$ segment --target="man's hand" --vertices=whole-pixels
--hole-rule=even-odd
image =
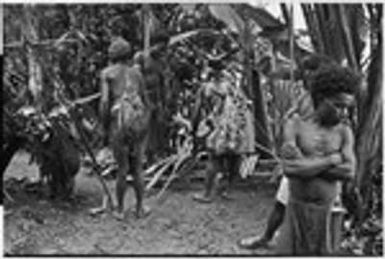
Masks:
[[[334,153],[329,156],[331,164],[336,165],[334,166],[341,164],[343,162],[343,158],[341,153],[337,152],[339,153]]]
[[[282,147],[280,152],[282,157],[282,158],[287,159],[294,159],[303,157],[303,156],[299,148],[294,145],[289,143],[285,143]]]

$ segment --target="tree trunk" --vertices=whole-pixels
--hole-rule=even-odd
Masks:
[[[257,143],[263,146],[269,150],[272,150],[272,144],[271,137],[270,128],[267,121],[267,110],[265,106],[265,102],[261,88],[260,79],[259,75],[257,71],[253,71],[253,80],[251,83],[253,87],[253,93],[254,97],[253,101],[254,105],[255,123],[255,134]],[[262,150],[258,150],[262,153],[261,158],[271,158],[271,155]]]
[[[255,141],[269,150],[272,150],[271,132],[267,120],[267,111],[266,104],[264,99],[259,77],[258,72],[254,71],[253,67],[254,63],[254,55],[251,37],[251,29],[248,21],[245,17],[244,22],[245,26],[242,33],[244,52],[244,64],[245,70],[243,83],[244,89],[247,95],[253,102],[253,110],[255,126]],[[263,158],[270,158],[271,156],[263,150],[259,150],[261,153]]]
[[[368,172],[366,172],[368,162],[373,159],[379,159],[377,164],[381,162],[381,157],[377,157],[381,152],[382,148],[381,143],[382,127],[381,123],[382,115],[382,73],[381,71],[383,63],[382,56],[382,42],[374,52],[374,57],[369,68],[367,98],[360,102],[359,107],[362,111],[360,114],[364,115],[359,120],[359,127],[357,133],[357,142],[358,166],[356,180],[358,187],[363,191],[365,191],[365,184]]]
[[[360,194],[362,202],[359,207],[358,212],[360,216],[358,223],[359,225],[371,211],[372,207],[373,191],[376,187],[373,179],[381,178],[377,175],[382,173],[382,92],[383,74],[382,76],[383,60],[383,53],[382,32],[381,28],[382,20],[382,6],[379,6],[377,11],[378,17],[371,16],[372,23],[377,25],[374,29],[375,33],[371,33],[371,43],[377,42],[377,44],[372,44],[371,55],[373,58],[368,68],[368,74],[366,88],[360,91],[358,101],[358,128],[356,134],[356,142],[357,166],[355,182]]]
[[[323,12],[323,4],[314,4],[314,20],[316,20],[317,27],[319,32],[319,39],[322,43],[323,48],[322,50],[322,54],[328,55],[330,51],[329,45],[330,43],[327,39],[326,37],[328,36],[327,29],[328,29],[326,25],[325,27],[326,21],[326,19]]]
[[[352,39],[351,30],[349,26],[348,20],[345,7],[341,4],[339,4],[338,7],[338,14],[337,16],[339,20],[338,25],[339,23],[342,33],[342,37],[345,47],[346,56],[349,62],[349,65],[356,71],[358,71],[358,63],[359,63],[356,59],[356,57],[354,45]]]
[[[41,110],[43,106],[42,91],[42,70],[38,60],[38,54],[35,49],[33,49],[32,45],[28,44],[27,45],[28,72],[29,77],[28,84],[28,89],[32,94],[34,99],[33,101],[35,106],[37,110]],[[33,13],[33,6],[25,6],[24,9],[24,13],[25,23],[23,27],[23,35],[24,39],[28,42],[38,42],[39,39],[37,30],[38,26],[38,22],[36,18]]]
[[[312,44],[315,50],[320,53],[324,53],[324,47],[320,32],[315,19],[314,12],[312,9],[310,4],[301,4],[301,6],[306,23],[309,31]]]

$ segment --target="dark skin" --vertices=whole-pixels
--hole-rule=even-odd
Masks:
[[[282,148],[292,150],[286,153],[293,153],[295,157],[283,160],[284,172],[291,180],[290,188],[290,192],[293,198],[308,202],[314,202],[318,204],[324,204],[333,201],[337,193],[337,181],[344,181],[352,179],[356,163],[354,152],[354,139],[352,131],[346,124],[342,123],[347,115],[344,110],[348,108],[349,104],[336,106],[337,101],[331,98],[323,101],[317,108],[315,115],[307,121],[303,121],[297,117],[287,123],[284,133],[284,144]]]
[[[303,80],[303,87],[306,92],[302,93],[298,100],[298,102],[286,113],[283,121],[285,122],[294,116],[300,116],[305,120],[313,115],[313,101],[309,92],[309,81],[314,73],[321,67],[336,64],[333,60],[323,56],[317,55],[311,55],[304,58],[299,65],[300,70],[296,70],[298,78]],[[283,222],[286,206],[278,200],[276,200],[273,208],[268,218],[266,229],[262,236],[258,235],[242,239],[239,241],[239,245],[244,248],[253,249],[267,246],[274,236],[275,233]],[[291,148],[283,147],[280,154],[283,159],[294,159],[301,156],[301,154],[298,149],[294,150]],[[281,129],[285,129],[285,124]],[[287,76],[289,76],[288,72]]]
[[[334,182],[337,180],[351,180],[356,161],[353,152],[353,135],[351,129],[343,123],[346,122],[349,115],[348,111],[355,102],[348,96],[344,96],[348,98],[340,98],[328,100],[317,110],[315,115],[311,116],[309,120],[303,120],[298,115],[294,115],[292,119],[287,121],[285,128],[283,126],[285,142],[282,147],[280,153],[286,164],[289,170],[285,173],[291,176],[291,180],[296,177],[304,184],[306,180],[316,176],[322,179],[318,182],[330,182],[330,186],[325,189],[326,195],[330,189],[332,194],[334,194]],[[340,139],[335,143],[342,147],[339,149],[329,147],[328,152],[338,160],[341,155],[341,163],[334,165],[328,165],[328,157],[320,158],[309,158],[307,159],[297,144],[299,132],[304,131],[301,143],[303,144],[303,140],[310,139],[319,128],[322,128],[323,133],[330,130],[334,132],[332,140]],[[268,222],[266,231],[262,237],[254,236],[240,240],[240,246],[246,248],[253,249],[262,246],[266,246],[273,237],[276,230],[283,221],[285,206],[277,201]],[[303,194],[304,187],[300,185],[297,192],[300,196]],[[318,124],[325,121],[328,126],[326,128]],[[314,180],[312,185],[321,185]],[[323,168],[327,168],[327,170],[318,170]],[[312,149],[308,142],[308,146]],[[336,121],[338,125],[335,125]]]
[[[150,102],[152,111],[152,118],[150,127],[152,130],[150,133],[151,145],[148,153],[150,161],[154,159],[159,152],[159,150],[163,150],[165,146],[164,137],[167,133],[167,128],[162,121],[167,113],[165,110],[170,107],[164,107],[164,101],[168,98],[164,95],[168,92],[164,90],[165,84],[165,80],[168,69],[168,65],[165,59],[167,49],[166,47],[166,43],[160,43],[150,49],[150,53],[146,55],[141,51],[139,55],[141,59],[137,62],[141,65],[142,72],[144,76],[144,82],[146,86],[146,94]]]
[[[226,199],[231,199],[229,192],[235,176],[236,176],[240,161],[240,155],[234,152],[230,151],[218,155],[215,150],[210,150],[209,162],[207,163],[205,185],[204,192],[201,194],[197,194],[193,197],[195,201],[206,203],[212,202],[214,188],[218,186],[219,182],[217,177],[219,172],[226,173],[228,174],[226,184],[219,189],[222,197]],[[195,130],[198,126],[198,120],[202,118],[202,114],[208,116],[205,112],[209,114],[211,112],[214,118],[223,112],[224,103],[226,96],[215,92],[208,93],[207,89],[201,88],[198,93],[198,96],[193,115],[193,123]],[[221,76],[220,71],[217,71],[213,76],[213,84],[220,84]],[[204,137],[208,136],[214,128],[215,123],[209,120],[208,125],[211,130]]]
[[[124,106],[115,114],[110,113],[111,109],[120,99],[124,93],[132,93],[137,92],[145,107],[149,107],[149,100],[145,91],[143,78],[138,68],[130,67],[126,61],[122,60],[114,63],[103,70],[101,76],[101,90],[102,96],[100,104],[105,136],[111,135],[111,139],[106,138],[111,146],[116,160],[118,164],[118,169],[116,183],[116,193],[117,207],[114,215],[119,219],[123,219],[124,215],[124,197],[128,186],[126,179],[127,174],[131,174],[133,178],[133,183],[136,199],[136,217],[144,217],[150,210],[143,205],[144,187],[143,176],[141,175],[142,171],[144,155],[147,146],[148,132],[148,127],[150,120],[150,113],[149,109],[145,109],[144,113],[140,119],[140,123],[134,130],[131,124],[125,121],[119,121],[120,115],[124,111]],[[103,205],[101,209],[97,209],[93,211],[94,213],[102,211],[106,208],[106,197],[104,197]]]
[[[353,96],[346,98],[341,94],[335,93],[334,96],[323,96],[323,98],[315,99],[315,114],[306,120],[294,118],[287,123],[284,133],[284,146],[285,152],[293,155],[282,161],[284,173],[289,179],[289,202],[286,208],[292,212],[285,215],[287,220],[282,233],[277,242],[276,254],[310,254],[325,255],[332,252],[329,245],[328,233],[331,226],[327,219],[331,214],[332,207],[339,193],[339,182],[353,179],[356,162],[354,152],[354,140],[352,130],[345,122],[345,110],[352,104]],[[312,215],[307,214],[310,208]]]

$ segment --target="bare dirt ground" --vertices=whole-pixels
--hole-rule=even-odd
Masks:
[[[12,188],[8,191],[16,202],[5,201],[4,216],[4,253],[12,255],[62,254],[90,254],[94,255],[113,254],[130,254],[161,255],[174,254],[231,255],[265,253],[260,251],[249,251],[238,248],[236,242],[239,238],[253,234],[262,232],[274,198],[274,189],[272,185],[264,181],[250,183],[238,182],[233,194],[234,200],[229,201],[218,198],[211,204],[198,204],[191,199],[192,195],[201,190],[203,184],[199,183],[189,186],[179,186],[176,182],[168,192],[166,199],[160,204],[155,201],[154,197],[148,197],[146,201],[153,210],[151,215],[144,219],[137,220],[134,216],[132,210],[128,212],[124,222],[118,221],[109,214],[91,216],[87,210],[100,204],[102,194],[100,184],[95,178],[90,178],[83,170],[77,175],[75,197],[72,202],[59,202],[50,200],[41,192],[29,191],[24,188]],[[38,169],[34,166],[28,164],[29,155],[21,153],[14,157],[3,179],[26,177],[37,177]],[[127,204],[130,208],[134,207],[133,192],[131,188],[126,198]]]

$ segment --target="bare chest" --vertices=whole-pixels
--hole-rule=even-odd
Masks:
[[[320,128],[313,124],[303,124],[297,136],[297,142],[303,153],[307,156],[324,156],[334,152],[339,151],[342,145],[342,140],[340,132],[338,128],[336,127],[329,129]]]

